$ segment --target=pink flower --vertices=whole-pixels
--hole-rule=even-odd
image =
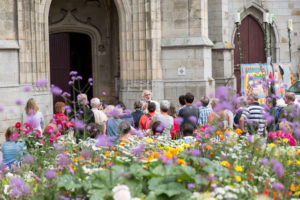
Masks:
[[[10,136],[10,140],[13,141],[17,141],[19,136],[19,134],[20,133],[16,132],[14,133]]]

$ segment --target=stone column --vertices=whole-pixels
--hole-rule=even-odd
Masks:
[[[231,43],[230,45],[231,38],[228,27],[229,27],[230,23],[235,23],[229,21],[228,12],[229,0],[209,0],[208,10],[209,32],[209,38],[213,41],[214,45],[212,51],[212,59],[213,77],[215,80],[217,86],[223,85],[232,86],[235,84],[234,70],[233,65],[233,48]]]

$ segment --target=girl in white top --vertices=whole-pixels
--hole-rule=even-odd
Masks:
[[[24,124],[25,123],[27,123],[32,126],[33,126],[33,128],[40,131],[42,135],[45,125],[43,114],[40,112],[35,100],[36,99],[30,98],[27,102],[25,108],[25,112],[23,116],[22,115]]]

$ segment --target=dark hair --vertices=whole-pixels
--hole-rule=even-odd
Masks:
[[[151,130],[152,130],[153,135],[158,134],[162,134],[164,130],[165,127],[164,126],[162,122],[160,121],[155,121],[152,126]]]
[[[14,126],[10,126],[12,127],[7,128],[5,135],[6,141],[10,141],[10,136],[13,134],[14,130]]]
[[[91,127],[89,128],[91,128],[89,132],[90,132],[90,138],[96,138],[97,135],[102,134],[103,134],[104,130],[104,128],[105,124],[103,123],[98,124],[94,123],[91,123],[87,125]]]
[[[191,123],[184,123],[182,127],[182,130],[183,136],[192,136],[193,135],[194,127]]]
[[[155,112],[156,108],[156,104],[154,102],[150,102],[148,105],[148,108],[147,108],[149,112]]]
[[[140,109],[142,106],[142,102],[140,101],[135,101],[134,104],[134,109]]]
[[[181,95],[180,97],[179,95],[179,102],[182,106],[186,104],[185,101],[185,95]]]
[[[176,109],[174,105],[173,104],[172,102],[168,111],[168,114],[174,118],[175,118],[177,113],[176,114]]]
[[[186,93],[185,98],[186,103],[193,103],[194,99],[194,95],[191,93]]]
[[[205,97],[202,97],[200,101],[201,101],[203,107],[204,105],[205,107],[208,106],[208,105],[210,101],[208,97],[204,96]]]
[[[130,123],[126,121],[122,121],[119,125],[119,129],[121,134],[124,135],[130,132],[131,128],[130,124],[128,124]]]

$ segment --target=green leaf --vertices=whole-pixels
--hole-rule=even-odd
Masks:
[[[106,195],[107,195],[107,191],[106,190],[102,190],[96,189],[98,190],[90,190],[89,193],[91,195],[90,200],[103,200]]]
[[[69,174],[65,174],[61,176],[58,179],[57,184],[58,188],[65,188],[66,190],[77,189],[82,187],[82,185],[76,177]]]
[[[205,178],[199,177],[201,176],[196,176],[195,179],[195,183],[199,185],[207,185],[208,184],[208,180]]]
[[[129,172],[133,175],[137,177],[140,177],[149,175],[149,172],[145,170],[144,170],[142,166],[138,164],[134,164],[130,166]]]

